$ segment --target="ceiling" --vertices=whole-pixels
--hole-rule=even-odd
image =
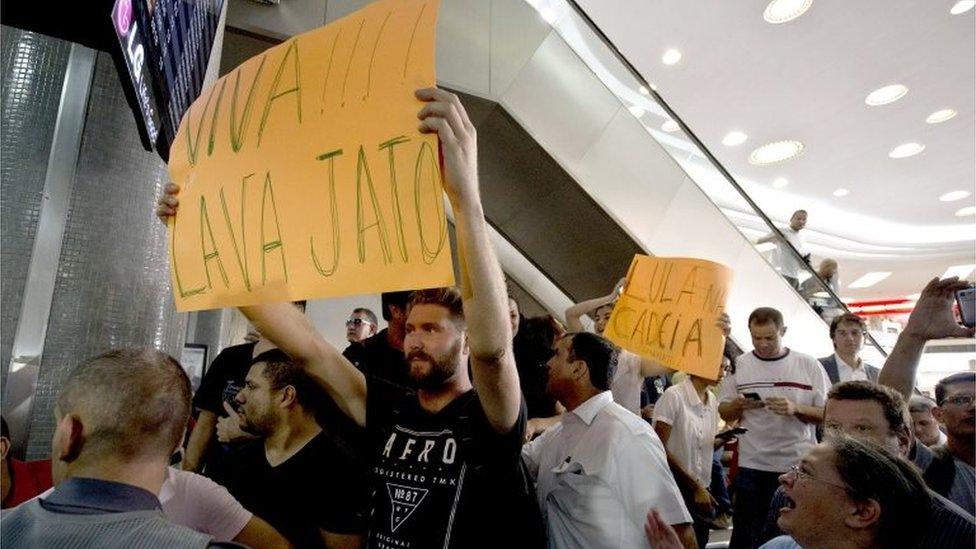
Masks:
[[[939,202],[941,194],[962,189],[973,193],[976,180],[976,9],[956,16],[948,13],[955,0],[830,2],[814,0],[808,12],[790,22],[774,25],[762,19],[767,0],[727,2],[667,2],[578,0],[582,8],[771,218],[784,223],[795,208],[810,210],[809,239],[814,256],[840,259],[844,297],[865,298],[915,294],[924,282],[953,265],[976,263],[976,216],[956,217],[956,210],[976,204],[973,196],[954,202]],[[800,140],[806,147],[798,158],[769,166],[753,166],[747,159],[756,146],[784,139]],[[892,82],[906,85],[909,93],[895,103],[871,108],[865,104],[867,93]],[[868,271],[892,271],[893,276],[867,289],[850,289],[845,286]],[[914,140],[927,146],[920,155],[898,160],[887,157],[892,147]],[[958,116],[940,124],[926,124],[926,116],[941,108],[954,108]],[[733,129],[749,135],[745,143],[731,148],[722,144],[723,137]],[[680,61],[671,67],[662,63],[662,54],[673,47],[683,53]],[[720,206],[737,211],[735,197],[711,196]],[[773,189],[772,181],[782,176],[790,182],[784,189]],[[832,193],[841,187],[851,194],[836,198]]]

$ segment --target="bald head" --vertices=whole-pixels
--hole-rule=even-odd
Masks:
[[[68,454],[87,461],[109,456],[122,461],[159,457],[167,460],[180,441],[190,413],[191,389],[187,376],[177,361],[167,354],[148,348],[127,348],[111,351],[88,360],[74,369],[64,384],[57,401],[57,412],[59,423],[67,416],[73,416],[83,427],[83,434],[75,449]]]

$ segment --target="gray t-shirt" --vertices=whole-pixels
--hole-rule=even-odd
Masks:
[[[971,514],[976,515],[976,472],[973,467],[958,459],[954,459],[956,471],[947,498],[958,505]]]

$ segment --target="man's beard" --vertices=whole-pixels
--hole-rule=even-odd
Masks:
[[[459,364],[461,341],[457,340],[444,355],[436,358],[421,351],[412,351],[407,354],[406,358],[410,369],[409,374],[411,379],[417,388],[430,390],[438,388],[454,375]],[[427,362],[431,366],[427,372],[415,372],[412,360],[417,359]]]
[[[270,434],[273,430],[272,421],[266,416],[259,415],[255,416],[245,413],[240,416],[240,427],[242,431],[259,437],[264,438]]]

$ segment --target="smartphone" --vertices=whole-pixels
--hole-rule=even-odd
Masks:
[[[722,432],[716,435],[717,438],[724,440],[728,440],[742,434],[746,433],[749,429],[741,428],[735,428],[730,430]]]
[[[959,308],[963,325],[972,328],[976,325],[976,287],[969,287],[957,291],[955,295]]]
[[[743,396],[748,399],[757,401],[761,401],[762,400],[758,393],[754,392],[749,392],[747,393],[743,393]]]

